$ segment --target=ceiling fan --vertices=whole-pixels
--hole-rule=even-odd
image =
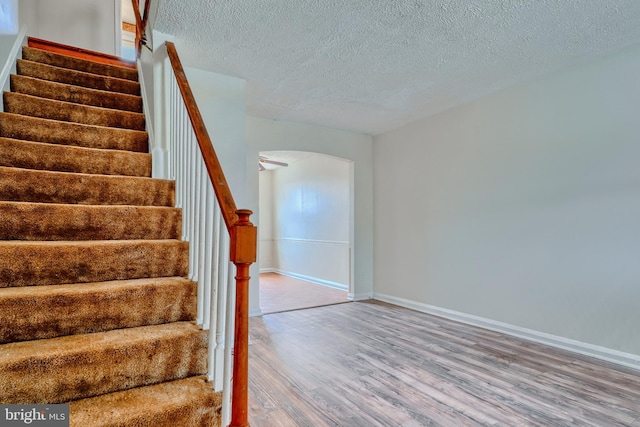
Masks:
[[[259,167],[259,171],[263,171],[267,169],[263,165],[263,163],[270,164],[278,166],[287,167],[288,163],[281,162],[279,161],[271,160],[264,156],[260,155],[259,156],[259,161],[258,165]]]

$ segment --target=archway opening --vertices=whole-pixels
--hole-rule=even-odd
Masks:
[[[259,177],[260,200],[259,219],[260,306],[264,314],[345,302],[352,292],[353,181],[352,161],[317,153],[284,151],[260,152],[262,160]]]

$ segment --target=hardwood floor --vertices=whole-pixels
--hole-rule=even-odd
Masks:
[[[378,302],[355,302],[251,318],[250,375],[250,422],[252,427],[301,426],[317,427],[324,426],[498,426],[625,426],[640,427],[640,372],[542,345]]]
[[[347,302],[347,292],[320,285],[274,273],[261,273],[259,281],[260,291],[260,306],[263,314],[280,312]]]

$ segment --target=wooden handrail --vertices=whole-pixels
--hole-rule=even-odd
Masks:
[[[174,45],[172,42],[166,42],[167,52],[181,93],[199,145],[208,172],[220,205],[225,224],[229,232],[238,220],[236,212],[237,208],[211,141],[211,140],[189,85],[183,68]]]
[[[249,220],[252,213],[250,210],[238,210],[200,112],[198,108],[174,44],[166,41],[167,52],[190,120],[227,229],[230,237],[230,259],[236,267],[236,296],[233,365],[231,422],[229,427],[249,427],[248,416],[248,367],[249,295],[250,265],[256,261],[257,251],[257,229]]]
[[[135,47],[136,51],[136,58],[139,58],[140,54],[141,38],[141,33],[143,30],[143,26],[139,8],[139,0],[132,0],[132,3],[136,24]]]
[[[135,39],[136,53],[136,57],[140,57],[141,48],[144,43],[146,43],[146,27],[148,19],[150,7],[151,0],[146,0],[142,17],[140,11],[140,5],[139,0],[132,0],[133,9],[136,22],[136,35]]]

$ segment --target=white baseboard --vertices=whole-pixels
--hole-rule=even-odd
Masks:
[[[373,298],[372,294],[368,293],[358,294],[350,293],[348,294],[348,298],[349,300],[358,301],[369,300]]]
[[[138,77],[140,86],[141,96],[143,100],[143,110],[144,114],[147,119],[151,118],[150,109],[150,104],[147,89],[145,82],[144,74],[142,71],[143,67],[140,59],[137,59],[136,63],[138,71]],[[158,143],[155,139],[154,127],[152,123],[147,123],[146,130],[148,135],[149,147],[156,147]]]
[[[429,314],[513,336],[592,357],[624,366],[634,369],[640,370],[640,356],[582,342],[501,322],[418,302],[375,292],[372,298],[385,302]]]
[[[273,269],[260,269],[260,273],[267,272],[271,272],[298,279],[307,281],[316,284],[339,290],[344,291],[349,291],[348,285],[308,276],[272,268]]]
[[[152,177],[162,179],[169,179],[167,168],[167,151],[159,147],[156,147],[151,150],[152,158]]]
[[[249,317],[256,317],[264,315],[262,314],[264,313],[260,310],[262,309],[253,309],[255,310],[250,310],[249,315]]]

